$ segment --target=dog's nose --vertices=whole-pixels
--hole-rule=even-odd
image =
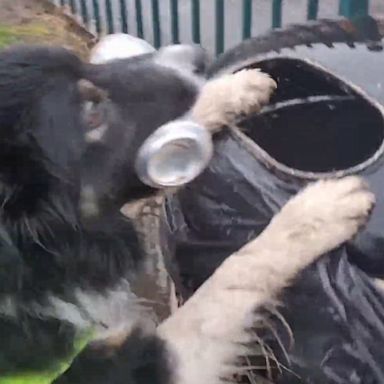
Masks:
[[[188,45],[180,44],[165,47],[159,50],[157,55],[157,59],[160,64],[184,70],[187,70],[193,73],[200,74],[205,74],[206,71],[210,63],[210,57],[206,51],[200,46],[196,45]]]

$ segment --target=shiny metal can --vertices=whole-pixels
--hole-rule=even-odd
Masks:
[[[139,150],[136,160],[136,171],[138,176],[143,183],[156,188],[161,188],[181,186],[195,179],[207,166],[213,154],[213,146],[211,134],[202,126],[190,120],[176,120],[162,126],[157,129],[152,135],[148,137]]]

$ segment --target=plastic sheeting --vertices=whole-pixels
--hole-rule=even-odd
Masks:
[[[384,121],[381,103],[384,99],[384,90],[381,86],[384,55],[380,49],[368,49],[365,44],[347,45],[332,48],[321,46],[305,47],[269,53],[258,59],[253,57],[251,62],[243,57],[237,64],[237,69],[247,66],[259,66],[271,73],[279,82],[278,92],[262,115],[242,122],[243,133],[235,129],[227,129],[218,136],[214,158],[206,172],[186,188],[166,201],[165,226],[170,267],[179,291],[184,298],[190,296],[227,256],[260,233],[287,200],[309,182],[322,177],[358,174],[366,178],[377,198],[377,205],[365,230],[353,240],[323,258],[300,276],[296,284],[284,294],[284,307],[280,310],[293,332],[294,344],[292,348],[281,324],[276,326],[288,355],[283,354],[281,346],[271,340],[271,345],[280,362],[282,371],[277,382],[284,384],[305,383],[384,384],[384,293],[375,284],[375,278],[384,277]],[[248,42],[247,48],[253,56]]]

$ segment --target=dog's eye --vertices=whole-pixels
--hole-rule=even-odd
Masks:
[[[106,92],[93,84],[93,83],[84,79],[80,79],[77,84],[80,97],[83,103],[82,108],[83,120],[86,127],[86,131],[85,138],[87,142],[101,142],[108,129],[108,112],[107,114],[108,106],[108,96]]]
[[[84,103],[84,120],[86,124],[88,130],[92,130],[98,128],[102,125],[106,123],[106,118],[104,109],[102,104],[93,102],[92,101],[88,101]]]
[[[95,129],[99,127],[105,123],[106,119],[105,107],[108,97],[106,92],[89,81],[84,79],[79,80],[77,85],[80,96],[83,103],[83,114],[84,120],[89,130]]]
[[[84,103],[84,119],[86,126],[86,130],[85,137],[86,141],[90,143],[101,142],[104,136],[108,129],[107,114],[105,105],[102,103],[97,103],[89,101]]]

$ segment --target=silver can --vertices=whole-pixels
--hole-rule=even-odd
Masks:
[[[189,120],[177,120],[162,126],[155,131],[152,135],[148,137],[139,150],[136,160],[136,171],[138,176],[142,182],[152,187],[161,188],[181,186],[195,179],[206,168],[212,157],[213,153],[213,146],[211,134],[203,127]]]

